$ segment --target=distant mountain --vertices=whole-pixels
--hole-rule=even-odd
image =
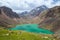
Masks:
[[[0,8],[0,26],[9,27],[14,26],[12,25],[18,24],[18,19],[20,19],[20,18],[17,13],[16,15],[16,12],[13,12],[12,9],[8,8],[8,7],[3,6],[1,7]]]
[[[38,16],[39,16],[40,13],[45,10],[49,8],[44,5],[41,6],[37,7],[33,9],[29,12],[26,11],[19,14],[20,17],[27,18],[25,17],[32,18]]]
[[[37,7],[33,9],[29,12],[32,16],[37,16],[43,11],[49,8],[44,5],[41,6]]]
[[[19,15],[19,16],[24,18],[26,16],[29,14],[27,11],[25,11],[23,12],[17,15]]]

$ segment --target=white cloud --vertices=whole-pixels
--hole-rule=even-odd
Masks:
[[[12,8],[14,11],[19,12],[27,10],[31,10],[33,8],[37,7],[41,5],[45,5],[49,7],[50,8],[57,5],[60,5],[60,0],[0,0],[0,6],[6,6]]]

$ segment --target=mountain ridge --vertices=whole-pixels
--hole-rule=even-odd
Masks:
[[[18,24],[18,23],[17,19],[21,19],[20,18],[18,15],[17,13],[16,15],[16,13],[12,11],[13,10],[7,7],[3,6],[1,7],[0,8],[0,25],[6,27],[13,26],[11,25],[17,24]]]

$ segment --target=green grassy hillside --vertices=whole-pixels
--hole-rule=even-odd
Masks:
[[[2,29],[0,27],[0,40],[58,40],[56,39],[51,35],[42,34],[32,33],[21,31],[13,31]]]

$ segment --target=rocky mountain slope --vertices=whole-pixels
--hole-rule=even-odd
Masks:
[[[53,27],[54,28],[58,28],[60,25],[60,6],[57,6],[55,7],[44,11],[38,16],[42,19],[40,20],[44,20],[40,22],[41,26],[46,25],[48,25],[46,27],[50,26],[49,25]],[[57,30],[55,29],[50,29],[53,30]]]
[[[1,7],[0,8],[0,26],[8,27],[12,27],[13,25],[18,24],[18,19],[19,19],[21,18],[17,15],[19,14],[16,14],[16,13],[12,11],[13,10],[7,7],[3,6]]]
[[[54,31],[56,33],[57,33],[58,36],[60,33],[60,6],[56,6],[56,7],[51,8],[42,12],[39,16],[40,19],[42,20],[39,24],[41,28],[43,28]]]

